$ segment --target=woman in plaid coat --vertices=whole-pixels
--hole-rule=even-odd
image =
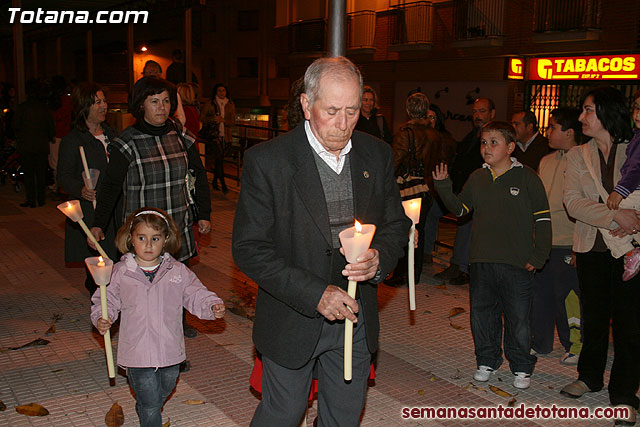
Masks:
[[[121,196],[122,217],[117,219],[121,224],[130,213],[141,207],[148,206],[162,209],[172,216],[178,227],[181,237],[181,248],[176,259],[184,262],[196,254],[192,224],[197,221],[199,233],[207,233],[211,230],[210,220],[211,206],[209,189],[205,171],[195,144],[195,136],[170,118],[175,112],[177,105],[176,87],[168,81],[153,77],[143,77],[135,85],[130,97],[129,110],[138,121],[124,131],[110,146],[110,157],[102,192],[98,197],[96,212],[91,232],[99,240],[104,238],[103,232]],[[198,209],[198,219],[194,217],[189,205],[186,178],[189,168],[195,173],[196,204]]]

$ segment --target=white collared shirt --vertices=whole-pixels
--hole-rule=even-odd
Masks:
[[[338,157],[328,152],[317,139],[313,133],[308,120],[305,120],[305,131],[310,145],[316,153],[332,170],[338,174],[341,172],[345,162],[345,158],[351,149],[351,138],[340,152]]]
[[[516,144],[520,147],[523,152],[527,152],[526,151],[531,144],[538,135],[539,133],[539,131],[538,131],[525,143],[524,144],[519,141],[516,142]]]

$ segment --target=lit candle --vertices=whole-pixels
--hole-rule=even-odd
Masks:
[[[101,315],[103,319],[108,320],[107,298],[106,287],[110,280],[114,261],[101,257],[90,257],[85,259],[85,262],[94,280],[100,287],[101,309]],[[115,378],[115,368],[113,358],[113,354],[110,336],[110,331],[108,330],[104,335],[105,349],[105,353],[107,361],[108,371],[109,378]]]
[[[421,198],[417,198],[415,199],[410,199],[402,202],[405,213],[412,221],[412,225],[410,230],[408,248],[408,277],[410,310],[416,310],[415,295],[415,284],[414,255],[415,233],[415,224],[419,221],[421,205]]]
[[[356,220],[354,226],[342,231],[339,235],[340,242],[344,250],[346,259],[350,263],[357,263],[357,258],[368,250],[374,235],[376,229],[375,225],[369,224],[362,225]],[[344,356],[344,379],[349,382],[352,378],[352,361],[353,339],[353,322],[345,318]],[[350,297],[355,299],[357,283],[356,281],[349,280],[348,285],[348,293]]]
[[[78,223],[81,227],[90,240],[94,243],[98,252],[106,259],[110,259],[106,253],[97,241],[86,225],[83,220],[83,214],[82,209],[78,200],[72,200],[60,204],[56,207],[69,218],[73,221]]]

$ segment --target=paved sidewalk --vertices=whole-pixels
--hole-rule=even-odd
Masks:
[[[90,325],[88,293],[84,288],[84,269],[64,265],[64,217],[55,207],[59,202],[48,199],[44,208],[18,208],[23,199],[10,185],[0,186],[0,399],[8,408],[0,414],[0,426],[104,426],[104,417],[115,400],[123,407],[126,426],[136,426],[135,402],[125,377],[118,375],[115,386],[109,387],[102,338]],[[381,340],[374,385],[369,388],[367,404],[362,421],[362,426],[391,426],[396,425],[451,426],[471,424],[468,420],[406,421],[401,418],[402,407],[489,406],[507,405],[513,398],[515,405],[605,406],[609,403],[606,390],[588,395],[577,401],[559,396],[558,389],[576,377],[575,367],[560,366],[558,349],[549,358],[539,358],[530,390],[518,391],[511,385],[512,377],[505,364],[488,384],[475,383],[472,379],[475,366],[469,323],[468,286],[452,287],[438,286],[431,275],[445,266],[449,253],[443,250],[423,274],[423,282],[417,286],[417,311],[409,313],[407,288],[380,287]],[[164,407],[163,422],[170,421],[172,426],[247,426],[260,397],[247,384],[254,356],[251,338],[251,302],[257,287],[240,272],[231,260],[231,229],[237,191],[225,195],[213,191],[213,232],[201,240],[201,257],[193,269],[207,287],[217,292],[232,309],[223,321],[201,321],[191,316],[187,320],[200,331],[196,338],[185,340],[192,371],[181,374],[177,388]],[[612,421],[539,420],[515,421],[503,420],[500,425],[613,425]],[[50,413],[47,417],[29,417],[16,413],[15,406],[33,402],[46,406]],[[49,345],[10,350],[38,338],[48,339]],[[452,307],[462,307],[466,311],[450,320],[448,316]],[[515,396],[502,397],[489,390],[489,384]],[[313,407],[308,410],[307,425],[311,426],[316,413]],[[184,404],[188,399],[205,401],[200,405]],[[473,422],[478,425],[496,425],[495,421]],[[45,332],[55,323],[55,332],[45,336]],[[118,339],[117,329],[113,334],[114,352]],[[450,239],[451,228],[442,230]]]

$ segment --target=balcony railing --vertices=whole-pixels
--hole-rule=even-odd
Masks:
[[[315,19],[296,22],[289,25],[289,53],[321,52],[325,50],[325,21],[322,19]]]
[[[504,8],[505,0],[455,0],[455,11],[454,32],[456,40],[463,40],[503,36]]]
[[[353,12],[348,14],[348,28],[347,47],[350,49],[373,49],[375,45],[375,29],[376,15],[374,11],[368,10],[362,10],[364,11]]]
[[[392,45],[405,45],[431,43],[433,40],[433,4],[429,1],[418,1],[393,7],[394,13],[390,14],[389,26],[390,36],[389,38]]]
[[[600,28],[601,0],[536,0],[535,4],[534,27],[535,32],[582,30],[596,29]]]

